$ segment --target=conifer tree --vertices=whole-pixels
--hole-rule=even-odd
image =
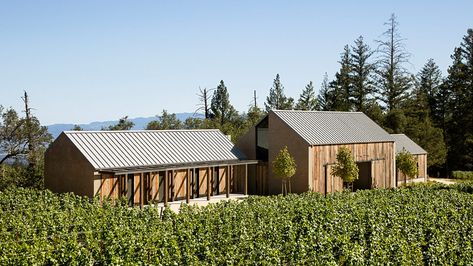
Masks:
[[[236,115],[236,111],[229,101],[229,94],[223,80],[221,80],[220,83],[215,91],[211,100],[211,110],[214,117],[221,127],[226,123],[230,122],[232,118]]]
[[[281,83],[279,74],[277,74],[275,79],[274,79],[272,88],[270,88],[270,92],[269,95],[266,100],[265,107],[266,111],[269,111],[273,109],[282,110],[289,110],[293,108],[294,103],[294,99],[290,97],[286,97],[284,93],[284,87]]]
[[[352,51],[350,55],[351,61],[351,78],[352,82],[351,87],[350,97],[353,104],[353,110],[364,112],[369,108],[370,103],[368,102],[373,98],[374,88],[374,84],[372,77],[375,69],[374,64],[369,61],[373,53],[367,44],[363,41],[363,37],[361,36],[355,40],[355,45],[351,47]]]
[[[452,65],[448,70],[448,76],[446,82],[446,86],[448,86],[448,90],[451,94],[449,108],[450,117],[447,117],[447,143],[449,147],[448,156],[448,162],[449,170],[473,170],[473,84],[473,29],[468,29],[459,48],[456,48],[452,57],[453,61]]]
[[[428,166],[430,171],[434,167],[437,169],[444,164],[446,157],[446,146],[442,129],[435,127],[430,116],[436,111],[436,96],[442,83],[442,79],[440,70],[432,59],[429,59],[417,76],[416,85],[411,96],[404,103],[403,111],[406,117],[406,124],[403,132],[428,152]]]
[[[312,81],[309,82],[309,83],[302,92],[299,99],[295,109],[300,110],[307,110],[311,111],[318,110],[319,106],[318,105],[317,99],[315,95],[315,92],[314,87]]]
[[[403,100],[407,98],[408,92],[411,86],[411,78],[408,72],[404,66],[404,64],[408,63],[409,55],[406,51],[404,45],[404,39],[401,38],[398,27],[399,26],[396,17],[393,13],[389,20],[385,24],[388,28],[382,35],[386,38],[383,40],[378,40],[378,49],[379,59],[377,63],[378,67],[377,71],[377,90],[380,100],[385,103],[387,110],[390,111],[401,107]]]
[[[330,92],[331,106],[330,110],[337,111],[348,111],[352,110],[350,98],[350,93],[352,89],[351,66],[350,49],[348,45],[344,46],[344,51],[341,56],[340,65],[340,70],[336,73],[334,81],[330,82],[329,86],[330,88]]]
[[[428,115],[434,117],[439,120],[441,115],[437,112],[441,112],[440,107],[445,100],[446,99],[439,99],[438,97],[443,80],[442,76],[441,71],[434,61],[433,59],[429,59],[423,67],[417,76],[417,83],[414,89],[413,96],[416,100],[416,104],[415,109],[422,110],[429,113],[423,115]]]
[[[318,110],[326,111],[331,110],[331,96],[329,84],[328,77],[327,73],[325,71],[323,78],[318,96],[318,98],[317,96],[319,106]]]

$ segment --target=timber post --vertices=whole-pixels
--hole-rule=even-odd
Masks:
[[[164,180],[164,204],[166,205],[168,203],[169,187],[168,181],[169,175],[167,170],[165,171]]]
[[[207,192],[206,190],[207,196],[207,200],[210,200],[210,167],[207,167],[207,176],[206,180],[207,184]]]
[[[186,186],[186,203],[189,204],[190,202],[190,170],[188,167],[187,171]]]
[[[230,194],[230,181],[229,183],[230,179],[230,165],[227,165],[225,182],[226,188],[226,198],[229,198]]]

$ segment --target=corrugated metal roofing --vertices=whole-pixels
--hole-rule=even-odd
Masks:
[[[100,170],[116,168],[137,167],[152,165],[190,164],[195,163],[241,160],[246,158],[220,130],[142,130],[140,131],[65,131],[64,133],[96,169]]]
[[[426,151],[407,136],[404,134],[391,134],[391,136],[395,139],[396,147],[396,154],[400,153],[403,149],[403,148],[407,150],[409,153],[414,154],[427,154],[427,151]]]
[[[280,118],[310,145],[346,144],[357,143],[384,142],[394,141],[390,135],[366,115],[360,112],[345,112],[323,111],[308,111],[286,110],[273,110],[272,112]]]

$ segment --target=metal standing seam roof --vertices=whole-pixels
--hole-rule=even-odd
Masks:
[[[350,144],[355,143],[388,142],[395,140],[383,129],[367,116],[363,113],[359,112],[313,111],[280,110],[273,110],[272,112],[281,119],[310,145]]]
[[[396,154],[400,153],[404,148],[407,151],[412,154],[427,154],[427,151],[426,151],[416,143],[407,136],[404,134],[391,134],[391,136],[395,139],[396,147]]]
[[[97,170],[139,167],[146,166],[186,164],[241,160],[246,159],[245,157],[223,133],[218,130],[141,130],[139,131],[65,131],[64,133],[93,166]]]

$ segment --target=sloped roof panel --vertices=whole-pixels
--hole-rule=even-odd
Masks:
[[[391,136],[395,139],[396,147],[396,154],[400,153],[404,148],[407,151],[412,154],[427,154],[427,151],[426,151],[416,143],[407,136],[404,134],[391,134]]]
[[[342,144],[378,142],[391,142],[395,140],[383,129],[367,116],[360,112],[344,112],[322,111],[308,111],[286,110],[273,110],[272,112],[282,120],[299,135],[310,145],[319,145]]]
[[[124,168],[157,165],[207,163],[223,161],[242,160],[246,158],[224,134],[217,130],[143,130],[141,131],[66,131],[64,133],[94,167],[98,170],[117,168]]]

